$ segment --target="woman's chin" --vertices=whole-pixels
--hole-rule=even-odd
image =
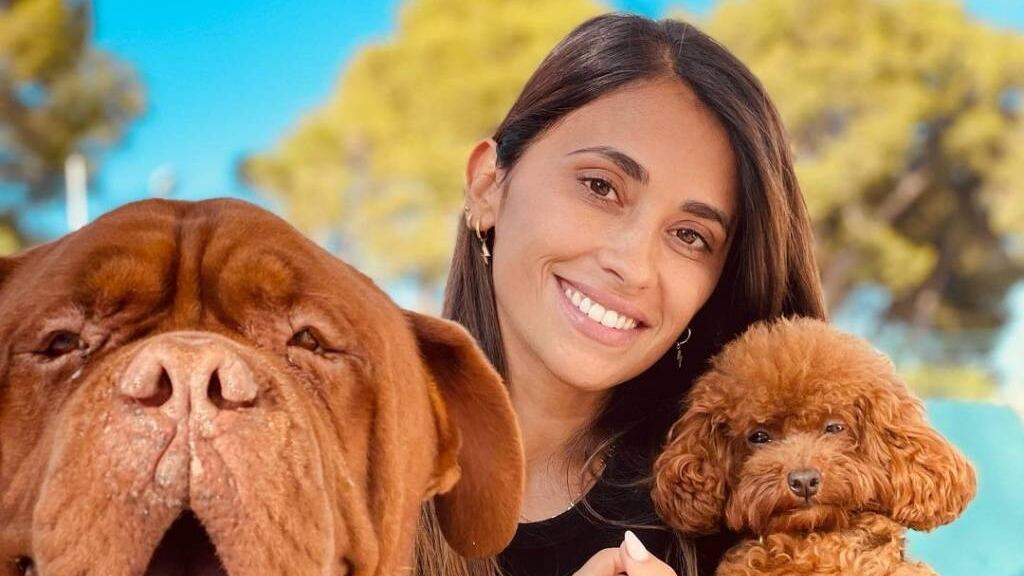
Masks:
[[[593,393],[606,392],[628,379],[629,375],[623,370],[628,367],[623,357],[605,357],[592,351],[568,350],[563,349],[548,359],[548,364],[559,380],[580,391]]]

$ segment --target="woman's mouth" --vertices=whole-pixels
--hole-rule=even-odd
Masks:
[[[562,307],[571,323],[586,336],[608,346],[622,346],[632,341],[645,326],[640,320],[612,308],[598,301],[575,285],[561,278],[556,276],[556,283],[561,293],[559,299]]]

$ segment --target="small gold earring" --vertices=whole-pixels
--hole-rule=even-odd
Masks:
[[[479,227],[479,220],[475,220],[474,225],[475,232],[477,237],[481,244],[481,255],[483,259],[485,266],[489,265],[489,260],[491,255],[487,246],[486,239],[482,234]]]

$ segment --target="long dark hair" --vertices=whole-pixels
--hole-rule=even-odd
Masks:
[[[638,470],[650,470],[650,461],[660,449],[669,428],[678,415],[684,395],[711,357],[727,342],[757,320],[796,315],[825,319],[826,314],[813,247],[812,228],[793,168],[790,149],[779,115],[758,79],[724,47],[690,24],[673,20],[656,21],[634,15],[606,14],[584,22],[563,39],[545,58],[493,135],[497,148],[497,166],[510,171],[528,147],[567,114],[615,90],[640,81],[673,77],[688,86],[717,117],[728,134],[737,165],[739,197],[735,236],[714,293],[688,325],[693,334],[683,349],[684,363],[679,369],[673,348],[645,372],[615,388],[589,428],[580,432],[581,446],[591,454],[601,452],[601,447],[614,441],[616,458],[634,458]],[[464,325],[472,333],[503,378],[508,375],[496,309],[491,272],[480,259],[480,241],[460,222],[445,297],[443,315]],[[440,551],[419,549],[421,574],[493,574],[493,566],[471,569],[450,560],[432,565],[426,557]],[[423,522],[430,533],[429,513]],[[695,573],[691,560],[685,570]]]

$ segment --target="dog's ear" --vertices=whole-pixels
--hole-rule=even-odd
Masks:
[[[7,278],[13,271],[15,267],[15,259],[10,257],[0,257],[0,288],[2,288],[5,283]]]
[[[712,533],[717,531],[722,518],[726,497],[726,482],[728,463],[728,441],[724,431],[724,426],[714,409],[714,403],[707,398],[707,381],[703,379],[695,385],[690,398],[690,406],[671,428],[666,446],[655,464],[652,497],[659,515],[671,526],[682,533],[692,535]]]
[[[960,515],[975,494],[976,480],[974,469],[967,459],[926,422],[922,405],[894,375],[890,374],[873,396],[858,402],[869,424],[865,430],[865,445],[885,472],[879,483],[879,499],[895,521],[912,529],[927,531],[950,522]]]
[[[440,437],[439,462],[433,484],[438,494],[435,499],[438,520],[446,539],[455,551],[467,557],[491,556],[501,551],[511,540],[517,527],[524,483],[524,458],[519,429],[506,388],[500,378],[467,331],[454,322],[406,311],[416,335],[422,355],[436,384],[437,393],[433,399]]]

